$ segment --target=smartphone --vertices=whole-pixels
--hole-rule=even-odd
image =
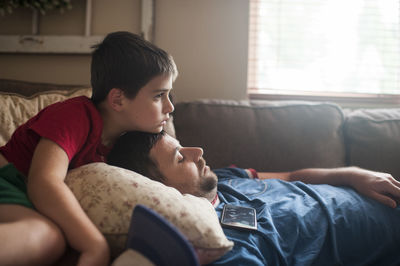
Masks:
[[[221,224],[225,226],[253,230],[257,230],[257,225],[256,212],[255,208],[238,206],[230,204],[225,204],[223,208],[221,219]]]

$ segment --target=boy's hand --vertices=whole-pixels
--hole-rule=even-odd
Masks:
[[[107,243],[104,238],[104,241],[92,244],[90,249],[86,250],[81,253],[77,266],[105,266],[109,265],[109,261],[110,253],[109,248]]]
[[[400,203],[400,182],[393,178],[392,175],[386,173],[376,172],[358,168],[351,168],[349,175],[349,181],[351,186],[360,193],[364,195],[374,199],[384,204],[394,208]]]

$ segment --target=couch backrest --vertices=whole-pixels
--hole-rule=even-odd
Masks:
[[[82,88],[87,88],[90,86],[76,85],[55,84],[47,83],[43,83],[23,81],[18,80],[0,79],[0,92],[7,94],[16,94],[21,96],[30,97],[40,94],[44,92],[59,92],[64,95],[66,92],[75,91]]]
[[[237,101],[215,100],[201,100],[201,101],[177,103],[174,114],[174,122],[177,137],[183,146],[199,146],[204,148],[206,161],[213,168],[225,167],[234,164],[244,168],[251,167],[261,171],[280,171],[291,170],[308,167],[336,167],[345,165],[345,151],[343,131],[344,116],[342,111],[336,104],[303,102]]]
[[[73,97],[84,95],[90,97],[91,93],[91,88],[79,86],[71,86],[48,84],[42,84],[25,82],[8,80],[0,80],[0,146],[4,145],[9,139],[17,127],[25,122],[45,107],[53,103]]]
[[[400,181],[400,108],[395,109],[362,109],[354,111],[348,114],[345,124],[345,136],[347,151],[347,163],[350,165],[356,165],[365,168],[390,173]]]

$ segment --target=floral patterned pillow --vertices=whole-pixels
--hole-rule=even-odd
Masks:
[[[205,199],[186,194],[182,195],[179,191],[131,171],[102,163],[92,163],[69,171],[65,181],[72,191],[89,217],[105,236],[109,243],[113,257],[119,255],[124,249],[132,212],[135,205],[142,204],[156,211],[170,222],[182,233],[186,236],[200,256],[200,263],[208,263],[218,258],[228,251],[233,247],[233,242],[229,241],[224,234],[213,206]]]

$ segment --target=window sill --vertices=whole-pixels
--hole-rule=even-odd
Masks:
[[[248,89],[248,96],[250,100],[291,100],[310,101],[329,102],[333,102],[343,107],[350,108],[400,108],[400,95],[386,94],[377,94],[355,93],[343,93],[321,92],[297,91],[292,91],[278,92],[275,90],[256,90]]]

